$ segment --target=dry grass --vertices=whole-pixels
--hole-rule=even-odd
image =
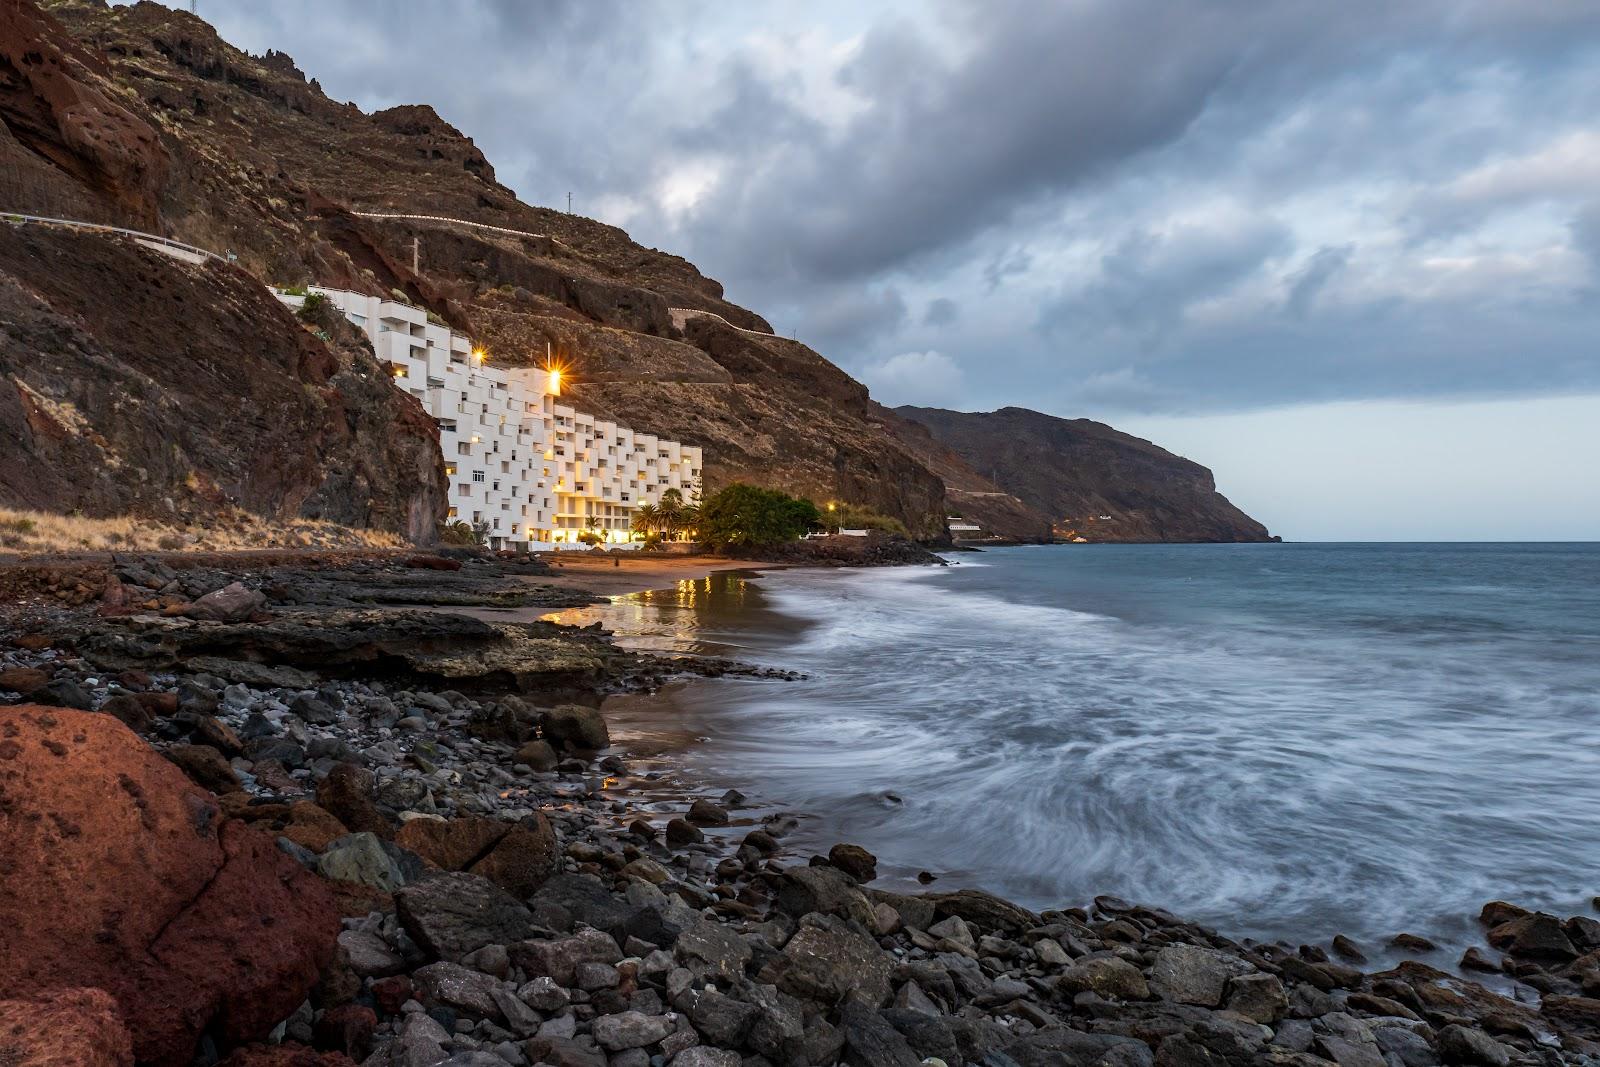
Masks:
[[[295,548],[358,549],[406,548],[407,542],[396,535],[380,531],[350,528],[327,522],[300,519],[275,523],[248,512],[236,511],[217,516],[203,524],[175,526],[130,516],[99,518],[0,508],[0,551],[29,554],[116,551],[228,551]]]

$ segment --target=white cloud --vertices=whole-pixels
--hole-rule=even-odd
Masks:
[[[859,375],[879,401],[891,406],[906,404],[929,406],[960,407],[966,398],[967,391],[964,371],[952,358],[936,350],[904,352],[867,367]]]

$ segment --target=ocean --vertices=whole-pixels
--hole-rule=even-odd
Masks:
[[[1404,930],[1456,947],[1477,940],[1476,912],[1496,897],[1570,914],[1590,912],[1600,875],[1600,544],[1291,544],[1029,547],[951,554],[952,567],[727,574],[619,600],[596,615],[634,646],[718,654],[805,674],[803,680],[717,679],[676,685],[660,699],[608,708],[620,737],[658,743],[659,764],[691,786],[740,788],[760,804],[804,814],[803,841],[822,852],[835,840],[859,843],[879,855],[884,885],[912,885],[919,870],[937,874],[936,888],[976,884],[1038,908],[1075,905],[1103,892],[1162,907],[1235,936],[1319,941],[1341,932],[1375,947]]]

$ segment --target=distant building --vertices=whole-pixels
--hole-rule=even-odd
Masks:
[[[438,423],[441,449],[449,478],[449,518],[483,526],[493,547],[520,545],[535,550],[580,546],[579,535],[589,529],[610,544],[630,544],[633,510],[641,503],[659,504],[663,493],[675,488],[687,504],[697,497],[701,488],[702,449],[634,431],[558,403],[560,373],[528,367],[499,367],[488,364],[468,338],[428,319],[427,313],[404,302],[347,291],[312,287],[369,336],[378,360],[387,367],[395,385],[414,395]],[[279,293],[280,300],[298,308],[305,297]]]
[[[961,516],[947,516],[946,526],[952,538],[957,540],[966,539],[976,539],[982,535],[982,527],[966,520]]]

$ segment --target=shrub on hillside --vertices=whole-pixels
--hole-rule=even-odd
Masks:
[[[840,504],[826,514],[827,525],[831,529],[859,529],[876,530],[905,536],[909,536],[907,529],[899,519],[881,514],[863,506],[851,504]]]
[[[818,526],[820,519],[818,509],[810,500],[792,497],[779,491],[735,483],[706,498],[701,505],[698,526],[700,539],[716,548],[764,546],[797,539]]]

